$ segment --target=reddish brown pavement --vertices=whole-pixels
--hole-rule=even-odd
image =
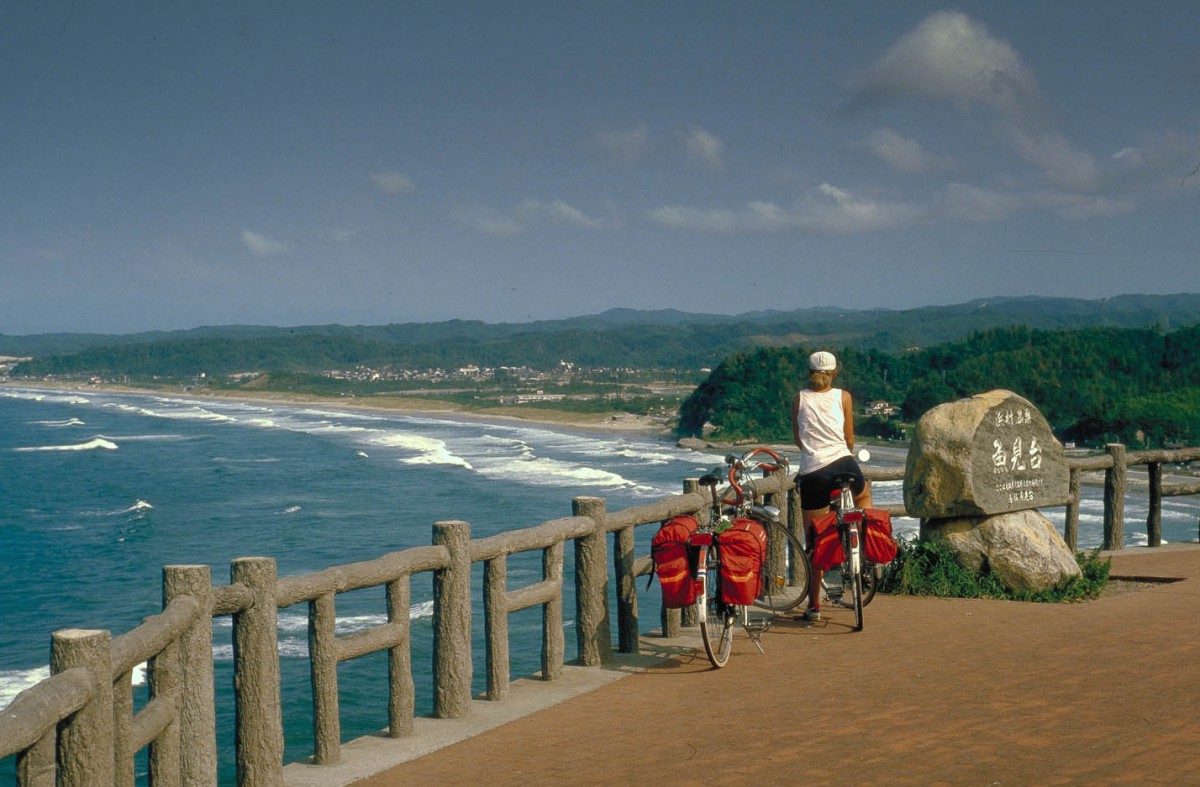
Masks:
[[[712,671],[703,655],[687,654],[357,783],[361,787],[436,784],[516,785],[521,784],[828,784],[1015,785],[1200,783],[1200,548],[1129,549],[1113,556],[1113,575],[1185,579],[1074,605],[879,596],[867,609],[864,632],[850,630],[851,613],[837,608],[815,627],[784,620],[763,637],[764,655],[742,634],[726,669]]]

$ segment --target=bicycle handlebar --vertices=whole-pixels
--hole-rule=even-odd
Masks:
[[[748,466],[753,458],[761,454],[769,456],[773,461],[760,461],[753,464],[753,468],[769,472],[774,472],[787,469],[789,465],[787,458],[767,447],[761,446],[753,449],[740,456],[732,454],[726,456],[726,463],[730,465],[728,475],[730,485],[735,494],[732,504],[737,505],[741,503],[745,493],[743,487],[739,482],[739,476],[746,471]]]

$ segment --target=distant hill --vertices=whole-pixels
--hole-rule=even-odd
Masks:
[[[213,373],[262,369],[316,369],[352,364],[388,363],[418,367],[444,367],[470,364],[552,366],[564,359],[585,365],[693,368],[713,366],[729,354],[752,346],[833,346],[896,353],[962,339],[975,331],[1014,326],[1051,330],[1099,327],[1175,329],[1200,322],[1200,294],[1128,295],[1096,300],[1041,297],[998,297],[945,306],[931,306],[902,310],[823,307],[726,315],[688,313],[671,309],[653,310],[614,309],[593,315],[525,323],[490,323],[468,320],[364,326],[323,325],[290,327],[235,325],[117,335],[77,334],[0,335],[0,355],[36,357],[24,373],[187,373],[200,367]]]

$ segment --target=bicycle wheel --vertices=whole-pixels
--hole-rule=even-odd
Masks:
[[[762,593],[755,601],[755,606],[778,612],[786,612],[802,604],[808,596],[811,571],[810,561],[799,539],[778,521],[756,516],[752,517],[766,528],[769,541],[783,540],[784,545],[782,562],[772,567],[770,556],[763,568]],[[768,555],[777,554],[776,550],[769,548]]]
[[[864,559],[863,566],[862,584],[863,590],[863,600],[862,604],[864,608],[871,603],[876,593],[878,582],[878,577],[876,573],[878,566],[865,560]]]
[[[855,617],[855,623],[854,630],[861,632],[863,629],[863,575],[861,571],[852,574],[851,591],[853,599],[853,606]]]
[[[706,653],[714,668],[721,668],[726,664],[731,650],[735,610],[721,601],[719,587],[719,571],[717,550],[709,548],[708,553],[707,569],[698,591],[697,610],[701,635]]]

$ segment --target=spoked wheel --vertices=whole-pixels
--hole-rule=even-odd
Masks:
[[[863,609],[864,605],[863,586],[863,573],[861,572],[852,572],[853,574],[849,589],[852,595],[855,623],[854,630],[862,632],[863,628]]]
[[[767,529],[769,542],[768,559],[763,567],[762,594],[754,601],[756,606],[776,612],[785,612],[801,605],[808,596],[811,567],[808,557],[799,539],[789,530],[778,522],[754,518]],[[781,541],[785,548],[781,551],[774,545]]]
[[[733,627],[736,617],[734,609],[721,601],[719,591],[718,566],[714,558],[714,551],[710,551],[706,574],[698,591],[697,606],[700,630],[706,653],[714,668],[721,668],[726,664],[730,654],[733,635]]]
[[[875,596],[878,584],[877,569],[876,564],[870,563],[864,559],[863,564],[862,584],[863,594],[863,607],[869,605]]]

